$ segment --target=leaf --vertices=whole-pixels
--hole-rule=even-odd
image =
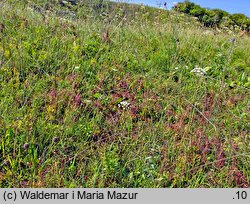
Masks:
[[[92,96],[95,98],[100,99],[101,98],[101,94],[100,93],[96,93]]]

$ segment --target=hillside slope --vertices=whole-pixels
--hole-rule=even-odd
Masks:
[[[47,1],[42,0],[28,1],[7,0],[0,2],[0,146],[0,187],[249,187],[250,173],[249,99],[250,71],[250,37],[204,28],[197,20],[183,14],[135,5],[110,3],[98,1],[79,1],[76,5],[66,1],[60,2],[55,0]]]

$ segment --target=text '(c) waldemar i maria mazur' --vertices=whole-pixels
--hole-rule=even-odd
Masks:
[[[54,192],[34,191],[35,192],[29,191],[20,191],[20,195],[22,200],[62,200],[73,199],[77,200],[90,199],[96,200],[97,199],[125,199],[134,200],[138,198],[139,193],[131,192],[119,192],[116,190],[109,191],[105,192],[98,192],[100,191],[93,192],[89,192],[85,190],[81,191],[77,190],[79,191],[72,191],[71,193],[67,192]]]

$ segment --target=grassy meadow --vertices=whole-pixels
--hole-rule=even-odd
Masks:
[[[130,188],[147,187],[153,188],[164,187],[196,188],[205,187],[249,187],[250,178],[250,37],[227,30],[205,27],[194,18],[174,11],[126,4],[83,0],[74,5],[66,1],[60,3],[56,0],[0,0],[0,187],[126,187]]]

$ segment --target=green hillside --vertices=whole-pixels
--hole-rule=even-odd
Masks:
[[[0,187],[7,187],[191,187],[249,187],[250,175],[250,99],[250,37],[233,30],[207,27],[196,18],[180,12],[127,4],[85,0],[73,1],[41,0],[1,0],[0,5]]]

